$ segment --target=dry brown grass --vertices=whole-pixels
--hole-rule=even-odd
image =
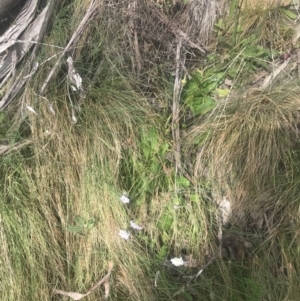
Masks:
[[[299,90],[297,86],[283,84],[269,91],[251,90],[240,97],[220,102],[214,111],[203,124],[194,127],[190,133],[190,141],[195,141],[199,135],[207,135],[206,140],[198,150],[195,165],[195,175],[207,177],[217,182],[219,186],[232,191],[235,196],[239,196],[248,200],[254,195],[273,185],[277,172],[283,173],[288,178],[293,178],[293,153],[297,147],[297,143],[299,135],[298,125],[300,118],[299,103],[300,105]]]
[[[293,1],[289,0],[245,0],[241,1],[242,5],[243,6],[241,6],[243,10],[254,10],[269,9],[277,7],[281,7],[289,5]]]

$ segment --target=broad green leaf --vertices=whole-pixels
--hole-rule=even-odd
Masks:
[[[90,230],[94,227],[94,223],[88,223],[87,225],[87,229]]]
[[[92,218],[88,220],[88,223],[91,224],[95,224],[95,218]]]
[[[191,202],[199,203],[199,199],[200,200],[198,195],[194,194],[191,194],[190,197]]]
[[[172,225],[173,221],[173,218],[170,216],[166,214],[165,214],[161,216],[158,222],[158,223],[157,227],[158,225],[159,230],[164,231],[166,231],[170,229]]]
[[[217,88],[216,90],[216,94],[220,97],[226,97],[230,92],[230,90],[228,89],[221,89]]]
[[[211,131],[208,131],[207,129],[207,131],[201,134],[197,137],[197,140],[195,140],[196,144],[199,146],[203,145],[210,137],[211,135]]]
[[[289,18],[293,20],[297,19],[298,16],[299,15],[290,10],[289,9],[281,8],[280,10]]]
[[[158,260],[162,260],[165,259],[166,255],[167,257],[168,251],[168,247],[165,245],[163,245],[156,256]]]
[[[179,176],[178,178],[177,176],[177,184],[180,186],[185,188],[190,186],[190,181],[183,176]]]
[[[85,223],[86,222],[84,218],[78,215],[76,215],[74,219],[74,220],[76,224],[76,225],[83,226]]]
[[[70,232],[77,233],[82,232],[82,227],[75,225],[71,225],[67,226],[67,228]]]
[[[215,107],[215,102],[211,97],[207,96],[200,98],[195,98],[193,102],[190,107],[192,111],[195,115],[201,115],[205,114],[210,111]]]

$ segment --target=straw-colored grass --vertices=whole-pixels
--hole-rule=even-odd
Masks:
[[[82,293],[86,292],[106,274],[109,262],[115,263],[111,274],[109,300],[248,300],[297,300],[299,293],[299,234],[299,170],[298,134],[300,98],[298,85],[292,82],[279,84],[268,91],[250,89],[241,95],[227,100],[219,100],[214,110],[202,116],[186,129],[181,141],[183,174],[176,172],[173,156],[173,142],[170,129],[174,58],[171,49],[175,46],[173,33],[167,30],[166,24],[159,23],[146,1],[136,2],[136,11],[132,10],[131,1],[106,1],[97,15],[89,24],[69,54],[73,56],[76,69],[83,79],[85,97],[73,91],[68,81],[65,57],[49,83],[44,96],[39,96],[38,92],[56,60],[44,61],[61,50],[48,45],[65,46],[79,23],[90,2],[77,0],[63,3],[37,59],[44,63],[32,77],[22,93],[0,117],[0,139],[11,144],[27,139],[31,142],[16,151],[9,152],[0,157],[0,249],[1,255],[0,282],[0,300],[7,301],[69,300],[68,297],[53,293],[55,289]],[[235,211],[247,221],[241,226],[232,222],[220,228],[218,203],[214,197],[227,194]],[[191,259],[190,266],[174,267],[168,259],[185,255]],[[88,296],[85,300],[104,300],[104,288],[100,287]],[[118,234],[121,229],[130,232],[129,240],[122,239]],[[144,228],[140,232],[129,227],[132,220]],[[119,200],[123,193],[130,197],[130,203],[124,204]],[[135,33],[138,37],[140,61],[137,57]]]
[[[248,198],[263,192],[266,187],[271,188],[279,184],[275,181],[278,173],[283,174],[288,179],[292,179],[295,161],[294,156],[297,147],[299,114],[299,88],[295,85],[284,83],[268,91],[253,90],[233,99],[220,102],[217,107],[204,124],[195,127],[191,132],[192,141],[199,135],[206,135],[206,141],[199,151],[195,165],[195,174],[204,174],[233,191],[236,196]]]

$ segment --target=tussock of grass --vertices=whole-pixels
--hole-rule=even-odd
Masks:
[[[194,176],[188,179],[175,172],[172,153],[173,143],[170,133],[170,108],[174,55],[170,50],[174,36],[151,10],[146,1],[138,1],[134,11],[128,2],[111,0],[103,4],[98,14],[90,23],[70,53],[74,58],[76,68],[83,79],[86,97],[82,98],[69,87],[64,58],[60,69],[50,82],[44,98],[37,94],[55,60],[44,63],[32,78],[24,93],[15,101],[23,104],[1,115],[1,139],[11,142],[30,139],[31,143],[16,151],[0,157],[0,202],[1,300],[58,300],[63,297],[53,294],[53,288],[84,293],[107,273],[108,262],[114,262],[111,283],[110,298],[114,300],[272,300],[297,299],[299,280],[297,268],[299,260],[298,236],[299,220],[295,214],[299,209],[298,135],[299,113],[299,87],[291,83],[278,85],[269,91],[251,90],[244,95],[220,102],[211,114],[201,116],[191,129],[186,129],[187,135],[181,146],[187,145],[187,158],[195,158]],[[242,213],[263,212],[255,216],[260,221],[265,214],[264,228],[254,219],[244,227],[224,226],[222,232],[224,243],[221,255],[217,256],[221,240],[217,235],[219,227],[216,221],[217,205],[213,197],[216,192],[227,193],[232,204],[238,204]],[[64,46],[77,26],[90,2],[78,0],[64,3],[45,44]],[[193,259],[191,266],[175,268],[167,259],[188,255]],[[60,50],[45,45],[37,59],[43,61]],[[104,297],[103,288],[98,288],[86,300],[98,300]],[[132,230],[128,224],[132,220],[143,226],[143,231]],[[122,239],[118,234],[120,228],[130,232],[129,240]],[[131,201],[124,205],[119,198],[126,191]],[[142,61],[137,60],[136,33]],[[193,162],[186,162],[186,176],[193,173],[189,168]],[[209,4],[205,2],[193,1],[188,6]],[[203,267],[203,272],[197,279],[193,278]],[[72,113],[77,117],[77,123],[72,122]],[[202,42],[209,41],[206,34]],[[190,34],[197,27],[190,27]],[[55,114],[48,107],[52,104]],[[25,107],[32,107],[36,114]],[[207,32],[212,31],[209,22]],[[254,22],[249,28],[258,25]]]
[[[197,153],[195,165],[195,175],[203,180],[208,180],[212,182],[212,191],[217,194],[227,194],[233,206],[232,222],[243,220],[244,229],[240,228],[241,235],[252,244],[252,251],[246,260],[249,265],[243,268],[237,263],[236,270],[243,274],[244,280],[240,283],[239,279],[233,276],[233,272],[229,266],[220,266],[220,271],[222,278],[217,281],[219,286],[224,281],[224,289],[220,287],[215,289],[227,300],[252,300],[252,290],[259,294],[258,300],[269,294],[271,299],[275,297],[281,299],[296,296],[299,280],[296,272],[299,258],[297,248],[298,235],[290,228],[299,227],[299,222],[294,213],[299,210],[299,199],[297,189],[299,182],[297,163],[299,159],[298,146],[299,132],[298,128],[299,120],[299,89],[297,85],[283,83],[273,87],[270,91],[252,90],[245,94],[226,101],[221,101],[213,112],[191,130],[189,138],[190,143],[198,141],[197,148]],[[278,283],[277,289],[271,293],[274,283]],[[237,288],[236,292],[225,289],[230,287]],[[251,228],[251,224],[256,225],[255,229]],[[225,229],[225,233],[233,230]],[[243,212],[241,217],[236,216]],[[293,283],[292,287],[286,284]],[[257,234],[252,236],[252,231]]]
[[[199,136],[208,135],[197,156],[194,172],[198,175],[208,174],[212,178],[234,189],[245,189],[247,196],[249,192],[257,193],[274,183],[277,172],[284,173],[287,178],[293,178],[292,172],[294,163],[293,156],[298,139],[299,105],[299,87],[290,85],[280,85],[269,91],[252,90],[241,97],[234,98],[225,103],[220,103],[213,113],[209,116],[204,124],[194,127],[190,134],[191,140],[195,139]]]

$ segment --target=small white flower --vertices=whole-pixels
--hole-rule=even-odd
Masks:
[[[123,194],[120,198],[120,201],[125,204],[129,203],[130,201],[131,200],[124,195]]]
[[[142,230],[144,228],[142,227],[137,224],[133,222],[135,221],[130,221],[130,226],[134,229],[138,230]]]
[[[129,239],[130,235],[127,231],[123,230],[119,230],[119,236],[124,239],[127,240]]]
[[[175,205],[173,206],[174,210],[179,210],[182,206]]]
[[[72,109],[72,120],[74,124],[77,123],[77,119],[75,115],[75,111],[76,110]]]
[[[183,261],[182,257],[178,258],[174,257],[176,258],[171,259],[172,264],[176,266],[180,266],[184,265],[184,261]]]
[[[75,91],[80,90],[78,91],[83,91],[82,83],[82,79],[78,72],[76,70],[73,64],[74,63],[72,57],[69,56],[67,60],[68,68],[68,75],[71,85],[72,90]]]
[[[154,286],[157,287],[157,282],[158,278],[160,275],[160,271],[157,271],[155,277]]]
[[[77,123],[77,119],[75,115],[76,114],[72,114],[72,120],[74,124]]]
[[[231,204],[229,200],[225,197],[222,197],[224,198],[220,201],[219,202],[219,206],[222,216],[222,221],[223,225],[227,224],[230,218],[230,216],[232,212]]]
[[[50,110],[53,115],[55,115],[55,111],[52,104],[50,102],[49,105],[48,105]]]
[[[37,115],[36,111],[30,106],[26,106],[27,109],[36,115]]]

